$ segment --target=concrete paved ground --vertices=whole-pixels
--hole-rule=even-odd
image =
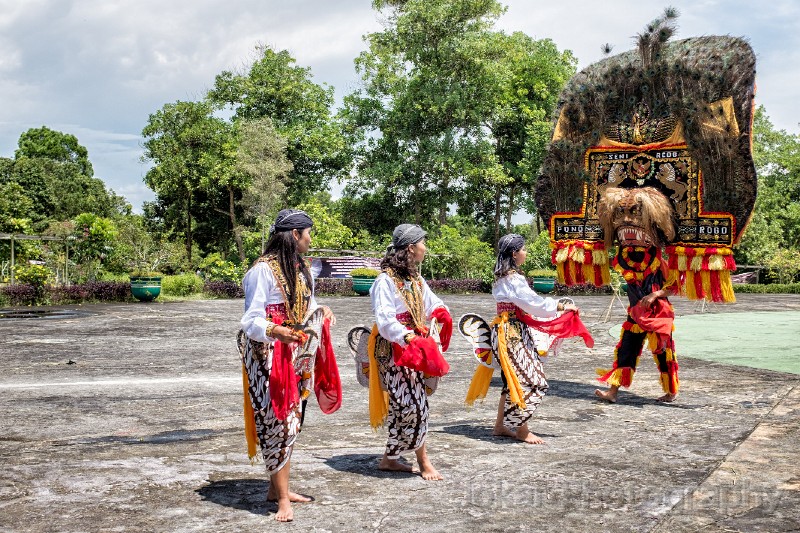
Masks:
[[[333,331],[344,383],[344,405],[335,415],[323,416],[315,405],[310,409],[293,458],[293,488],[315,496],[315,503],[296,506],[293,524],[277,525],[264,498],[267,486],[262,467],[248,464],[242,430],[240,368],[234,344],[242,300],[82,306],[90,315],[56,320],[0,320],[0,531],[359,531],[364,530],[401,531],[795,531],[800,529],[800,468],[797,443],[800,436],[800,376],[684,357],[679,343],[682,391],[677,403],[665,406],[652,401],[660,392],[652,359],[645,354],[631,390],[614,406],[593,400],[595,368],[610,365],[614,340],[607,331],[625,318],[621,305],[614,305],[610,322],[601,322],[609,297],[576,298],[597,342],[593,351],[573,340],[546,367],[551,390],[530,425],[547,443],[539,447],[491,437],[500,379],[496,376],[487,402],[467,411],[462,404],[475,365],[463,338],[455,338],[448,358],[453,369],[431,400],[429,446],[432,459],[447,480],[425,483],[419,476],[381,473],[374,468],[385,441],[385,432],[373,433],[368,426],[366,390],[358,386],[343,334],[354,324],[370,322],[368,298],[326,298],[340,319]],[[710,309],[716,313],[781,310],[800,312],[798,296],[740,295],[738,304]],[[456,317],[469,310],[490,317],[494,307],[489,295],[443,297]],[[679,316],[702,311],[695,303],[675,299]]]

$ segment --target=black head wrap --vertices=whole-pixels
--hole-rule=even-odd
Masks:
[[[387,252],[391,252],[395,250],[401,249],[418,242],[425,238],[427,234],[419,225],[413,224],[401,224],[394,229],[392,236],[392,244],[387,248]]]
[[[289,231],[295,229],[302,230],[313,226],[313,222],[305,211],[294,209],[284,209],[279,212],[273,224],[270,229],[270,235],[279,232]]]
[[[515,234],[507,234],[500,239],[498,243],[498,253],[494,271],[495,277],[500,277],[505,276],[508,271],[514,269],[515,265],[513,259],[513,253],[522,249],[525,244],[525,239],[521,235]]]

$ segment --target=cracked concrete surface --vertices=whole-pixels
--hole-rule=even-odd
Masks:
[[[323,416],[312,401],[293,458],[292,487],[315,497],[316,502],[295,506],[295,522],[280,526],[271,519],[275,508],[264,501],[267,485],[262,465],[249,465],[242,431],[240,367],[234,343],[242,300],[79,306],[89,315],[53,320],[0,320],[0,417],[0,529],[4,531],[228,531],[265,529],[331,531],[456,531],[792,531],[800,529],[800,468],[797,445],[800,422],[800,376],[694,359],[678,344],[682,389],[678,402],[664,406],[653,401],[661,393],[652,359],[645,353],[631,390],[621,394],[619,405],[607,405],[593,399],[595,368],[610,365],[614,343],[608,329],[624,320],[624,310],[616,304],[609,322],[601,322],[609,303],[609,297],[575,298],[597,342],[593,350],[569,340],[558,357],[545,363],[551,389],[531,422],[531,429],[546,440],[545,446],[532,446],[490,436],[501,382],[496,374],[486,402],[468,410],[462,404],[475,365],[466,342],[456,335],[448,356],[452,369],[431,399],[429,454],[446,481],[426,482],[416,475],[382,473],[374,468],[385,444],[385,432],[373,433],[368,424],[367,392],[357,384],[343,335],[352,325],[371,323],[368,298],[319,298],[339,316],[333,332],[344,388],[344,404],[338,413]],[[738,304],[712,309],[719,314],[771,309],[800,311],[798,296],[740,295]],[[442,296],[456,317],[470,310],[491,318],[494,304],[489,295]],[[701,312],[695,304],[675,298],[678,315]]]

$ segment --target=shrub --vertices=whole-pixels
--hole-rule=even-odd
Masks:
[[[208,281],[204,283],[203,292],[210,296],[217,298],[244,298],[244,292],[241,284],[231,281]]]
[[[594,284],[588,283],[569,286],[556,282],[554,286],[553,294],[559,296],[592,295],[604,295],[613,293],[612,287],[608,284],[597,288]]]
[[[734,293],[770,294],[800,294],[800,283],[793,283],[791,284],[733,284]]]
[[[248,269],[248,265],[244,263],[237,265],[229,261],[224,260],[219,253],[212,253],[201,262],[200,267],[207,281],[225,281],[234,282],[240,284],[244,275]]]
[[[175,296],[186,296],[197,293],[203,292],[204,288],[204,282],[200,277],[194,274],[180,274],[182,275],[166,276],[163,277],[161,283],[162,292],[166,295]]]
[[[52,303],[56,304],[79,303],[90,301],[109,302],[123,302],[131,300],[130,283],[118,281],[93,281],[80,284],[76,284],[68,286],[59,286],[50,288],[50,295]]]
[[[353,288],[352,279],[340,278],[318,278],[315,282],[315,295],[340,296],[353,296]]]
[[[14,284],[2,288],[4,298],[13,306],[34,305],[40,297],[40,291],[36,286],[28,284]]]
[[[351,277],[372,278],[372,279],[377,278],[381,271],[373,268],[360,267],[358,268],[352,269],[349,273]]]
[[[531,278],[536,277],[544,277],[553,278],[557,277],[557,271],[553,269],[540,268],[531,270],[526,275]]]
[[[432,291],[436,293],[476,293],[491,292],[491,285],[486,283],[483,279],[475,278],[469,278],[465,279],[445,279],[429,280],[428,284]]]

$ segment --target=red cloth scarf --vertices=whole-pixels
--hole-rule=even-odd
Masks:
[[[276,340],[274,346],[272,366],[269,378],[270,397],[273,410],[278,420],[286,420],[291,412],[300,405],[299,388],[299,376],[296,374],[292,358],[292,352],[297,343],[286,344]],[[342,395],[341,383],[330,334],[330,320],[326,319],[323,325],[320,346],[317,350],[315,364],[315,379],[314,388],[321,410],[328,415],[341,407]]]
[[[560,338],[567,338],[576,336],[580,336],[584,341],[585,345],[590,348],[594,347],[594,342],[593,338],[581,320],[577,311],[570,310],[563,313],[562,315],[551,320],[538,320],[526,313],[521,309],[517,307],[516,314],[517,318],[526,325],[544,333]]]
[[[341,406],[342,398],[342,387],[330,334],[330,320],[326,319],[323,325],[321,343],[316,355],[314,381],[314,389],[320,407],[323,413],[328,414],[335,412]]]
[[[406,347],[402,348],[396,343],[392,343],[394,361],[396,365],[423,372],[428,375],[440,377],[448,373],[450,368],[449,365],[442,355],[434,339],[417,335],[411,339],[411,341]]]
[[[658,339],[658,347],[656,351],[661,351],[667,346],[673,329],[674,317],[675,317],[673,308],[667,300],[660,298],[655,300],[649,308],[644,306],[641,299],[636,305],[629,307],[629,313],[632,319],[640,326],[643,331],[656,333]]]
[[[431,316],[436,319],[441,326],[440,333],[440,340],[442,348],[442,351],[447,351],[449,347],[452,335],[453,327],[453,323],[451,315],[445,307],[438,307],[433,311]]]

